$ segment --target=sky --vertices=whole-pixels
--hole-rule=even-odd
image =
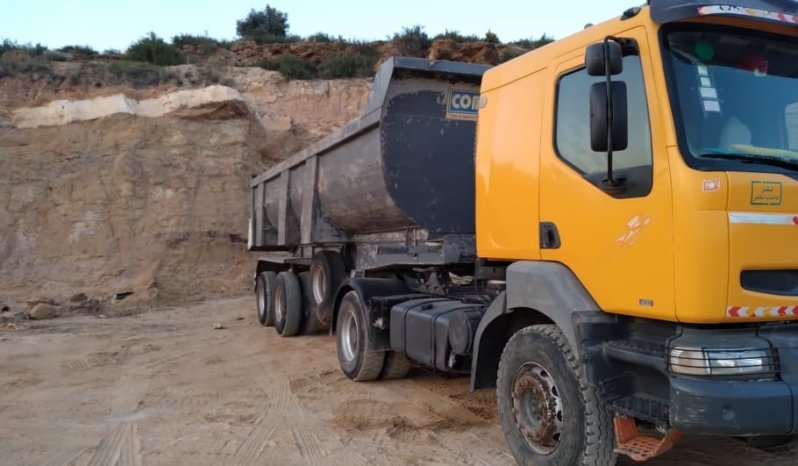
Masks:
[[[268,4],[288,14],[289,34],[305,36],[318,32],[359,40],[381,40],[406,26],[421,25],[430,36],[449,30],[482,36],[490,29],[505,43],[546,33],[559,39],[582,29],[588,23],[597,23],[621,14],[626,8],[641,4],[643,0],[436,0],[402,0],[389,2],[373,0],[270,0],[266,1],[234,0],[209,1],[201,0],[2,0],[5,4],[0,20],[0,40],[9,39],[21,43],[40,43],[50,48],[57,48],[67,45],[88,45],[99,51],[110,49],[124,50],[131,43],[151,31],[168,40],[176,34],[186,33],[222,39],[235,39],[236,20],[244,18],[251,9],[262,10]]]

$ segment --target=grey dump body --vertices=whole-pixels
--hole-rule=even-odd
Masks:
[[[356,269],[388,268],[395,265],[474,263],[474,144],[479,85],[487,66],[395,56],[380,67],[363,115],[342,128],[264,172],[251,181],[252,217],[249,248],[255,251],[290,251],[294,257],[310,257],[314,248],[347,244],[355,248],[354,260]]]

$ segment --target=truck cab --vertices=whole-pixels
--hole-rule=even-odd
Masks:
[[[492,267],[506,266],[506,305],[480,330],[473,387],[493,386],[491,372],[499,370],[498,389],[512,400],[504,433],[512,440],[514,429],[524,432],[512,448],[517,457],[550,457],[537,439],[539,418],[517,415],[526,393],[545,390],[544,379],[521,366],[504,385],[498,352],[516,337],[513,331],[530,323],[555,324],[584,363],[585,376],[613,420],[617,451],[642,460],[663,452],[681,432],[736,436],[770,436],[776,444],[798,433],[798,15],[795,1],[655,1],[487,71],[482,81],[476,152],[476,213],[478,257]],[[642,424],[655,427],[664,435],[646,439],[649,450],[632,447]]]

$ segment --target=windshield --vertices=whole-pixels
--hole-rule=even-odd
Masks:
[[[666,31],[663,37],[671,94],[677,116],[675,120],[683,153],[694,160],[728,160],[772,165],[793,170],[798,162],[798,41],[791,37],[770,35],[734,28],[699,25],[687,26],[683,25]]]

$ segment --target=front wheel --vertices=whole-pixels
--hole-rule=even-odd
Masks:
[[[497,397],[500,420],[509,448],[520,465],[550,466],[595,465],[610,466],[615,464],[616,455],[613,451],[614,436],[610,417],[604,406],[600,404],[594,389],[585,379],[582,368],[561,331],[555,325],[538,325],[521,329],[510,338],[501,357],[497,379]]]

